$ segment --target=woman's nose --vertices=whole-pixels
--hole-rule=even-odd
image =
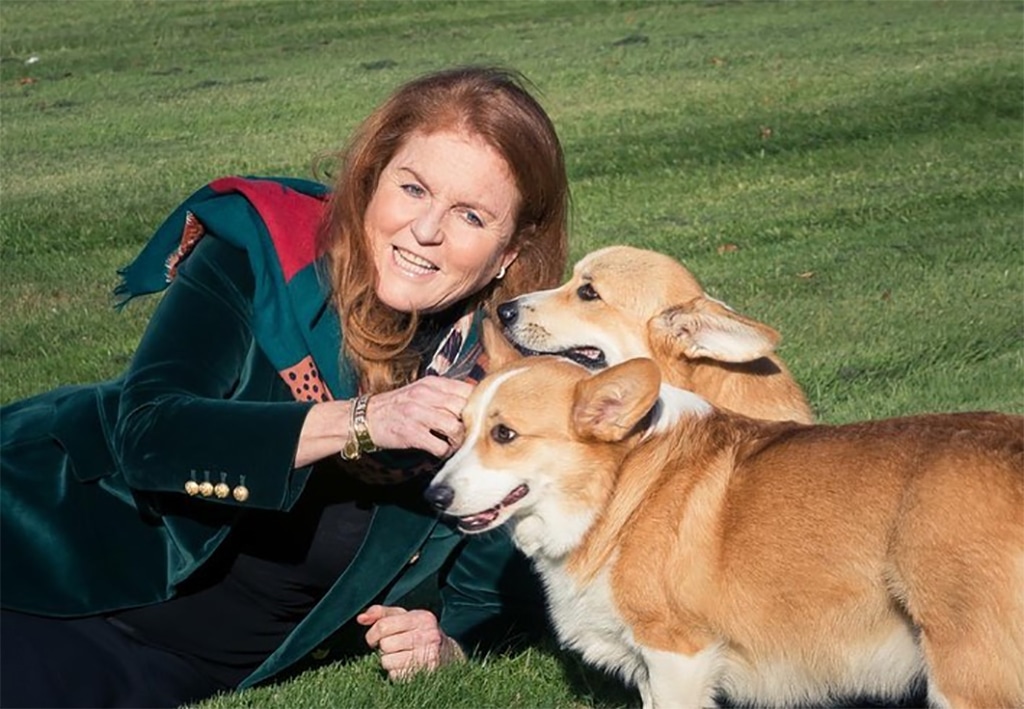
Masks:
[[[438,209],[432,208],[425,208],[413,221],[411,225],[411,231],[418,244],[424,245],[440,243],[443,239],[443,233],[441,228],[443,215]]]

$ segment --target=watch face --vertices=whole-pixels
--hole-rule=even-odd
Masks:
[[[376,448],[365,425],[361,426],[357,425],[355,439],[358,448],[360,452],[372,452],[376,450]]]
[[[354,460],[358,458],[360,453],[360,449],[358,441],[355,437],[351,437],[346,443],[342,451],[342,457],[348,460]]]

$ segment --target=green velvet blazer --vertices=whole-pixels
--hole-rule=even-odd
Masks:
[[[104,613],[166,600],[214,552],[238,517],[253,508],[287,511],[300,495],[313,469],[292,467],[300,430],[311,404],[294,400],[278,373],[253,342],[253,270],[242,252],[216,239],[203,239],[183,264],[159,304],[127,372],[121,378],[95,385],[65,387],[0,408],[0,542],[0,600],[5,608],[62,617]],[[270,657],[240,684],[245,687],[331,661],[350,651],[354,616],[373,602],[400,605],[408,593],[438,586],[441,627],[470,652],[519,631],[534,631],[544,624],[543,600],[533,573],[502,532],[465,538],[424,505],[411,507],[379,505],[355,559],[316,606]],[[314,337],[339,353],[341,337],[337,315],[324,302],[310,302],[308,316]],[[190,480],[247,489],[248,496],[190,496],[183,491]]]

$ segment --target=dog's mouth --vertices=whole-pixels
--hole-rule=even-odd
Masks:
[[[503,509],[512,505],[525,497],[529,493],[529,488],[525,483],[517,486],[497,505],[481,512],[457,518],[459,528],[465,532],[481,532],[493,524]]]
[[[510,339],[515,349],[525,356],[552,355],[566,358],[591,370],[599,370],[607,367],[607,361],[604,351],[599,348],[591,346],[582,346],[556,351],[544,351],[531,349]]]

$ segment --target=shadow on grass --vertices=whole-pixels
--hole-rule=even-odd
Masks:
[[[669,123],[666,117],[654,114],[652,124],[633,131],[625,141],[620,134],[595,133],[566,145],[572,182],[607,175],[648,174],[653,166],[717,165],[746,160],[764,150],[764,155],[799,154],[871,140],[892,141],[935,132],[946,134],[959,127],[977,128],[979,124],[992,120],[1021,121],[1020,72],[985,69],[956,82],[943,83],[896,95],[884,86],[872,99],[834,105],[825,111],[771,111],[775,129],[769,139],[759,132],[758,116],[753,113],[728,121],[704,120],[696,131]],[[637,113],[632,107],[624,112],[623,122]]]
[[[542,651],[554,657],[562,669],[563,675],[573,694],[583,705],[597,709],[609,709],[627,707],[639,707],[641,703],[638,691],[628,688],[614,676],[586,665],[576,654],[560,650],[553,645],[543,647]],[[836,697],[833,702],[826,704],[806,704],[804,709],[825,709],[829,707],[848,709],[905,709],[928,707],[926,684],[922,680],[905,696],[899,700],[881,699],[866,696]],[[771,709],[770,705],[750,704],[734,701],[720,692],[716,698],[719,706],[725,709]]]
[[[600,709],[609,709],[625,707],[639,707],[641,703],[638,692],[625,686],[620,680],[612,675],[585,664],[578,654],[557,648],[553,641],[538,649],[555,658],[572,693],[583,705]]]

